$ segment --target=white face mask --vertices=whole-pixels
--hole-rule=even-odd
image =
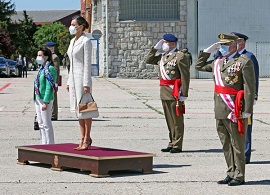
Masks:
[[[70,26],[69,29],[70,34],[72,35],[76,34],[77,30],[76,30],[75,26]]]
[[[44,62],[44,58],[43,60],[42,56],[37,56],[36,61],[37,63],[42,65]]]
[[[170,49],[168,44],[164,43],[163,42],[162,49],[162,50],[166,52],[170,50],[168,49]]]

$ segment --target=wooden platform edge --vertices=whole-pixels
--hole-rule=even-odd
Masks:
[[[151,157],[155,157],[156,155],[157,154],[147,153],[138,155],[134,155],[118,156],[109,157],[111,156],[101,157],[99,157],[89,156],[77,154],[73,154],[65,152],[60,152],[48,150],[38,149],[25,147],[23,146],[16,146],[15,148],[22,150],[26,150],[35,152],[39,152],[51,154],[55,154],[68,156],[77,157],[88,159],[95,160],[111,160],[115,159],[130,158],[138,158]]]

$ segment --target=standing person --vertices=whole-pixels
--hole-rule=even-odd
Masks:
[[[55,54],[55,43],[53,42],[46,42],[46,44],[45,44],[48,49],[52,52],[52,59],[54,66],[55,70],[56,68],[57,74],[56,80],[57,92],[58,90],[58,85],[60,73],[60,61],[59,57]],[[52,120],[54,121],[58,120],[58,102],[57,93],[56,91],[53,104],[52,113]]]
[[[188,48],[186,48],[182,50],[186,57],[188,61],[189,67],[190,69],[190,65],[191,66],[193,62],[191,53],[188,51]]]
[[[68,74],[70,70],[70,61],[67,53],[65,53],[62,61],[64,68],[65,66],[68,70]]]
[[[23,57],[23,62],[22,75],[23,79],[25,75],[27,79],[27,72],[28,66],[28,62],[26,57]]]
[[[19,74],[19,75],[17,76],[22,77],[23,65],[23,59],[21,54],[20,53],[17,59],[17,63]]]
[[[255,80],[253,64],[251,60],[247,56],[238,54],[237,49],[237,42],[238,37],[234,35],[219,34],[220,41],[214,44],[200,52],[195,68],[200,71],[213,72],[213,76],[215,85],[214,101],[215,107],[216,126],[219,137],[223,147],[224,154],[228,169],[226,178],[217,182],[219,184],[227,184],[230,186],[235,186],[245,184],[245,133],[247,125],[247,118],[253,113],[253,104],[255,93]],[[207,61],[211,53],[216,53],[218,47],[222,56],[216,59],[209,61]]]
[[[31,58],[32,66],[31,65],[31,70],[36,71],[38,67],[38,65],[35,59],[33,58]]]
[[[79,113],[77,108],[81,98],[85,94],[90,94],[92,89],[91,68],[91,58],[92,46],[91,41],[84,32],[89,26],[86,20],[82,16],[77,16],[72,19],[70,29],[69,27],[70,34],[75,35],[75,37],[71,41],[67,52],[70,60],[70,69],[68,81],[67,86],[67,91],[69,91],[70,97],[70,105],[71,111],[76,111],[76,114],[79,120],[81,139],[78,147],[74,148],[76,150],[87,150],[89,146],[93,143],[90,135],[92,122],[92,118],[89,117],[88,113]]]
[[[160,96],[167,124],[169,131],[169,142],[167,148],[161,149],[162,152],[178,153],[182,152],[183,139],[184,133],[184,101],[187,99],[190,79],[189,65],[187,59],[182,51],[180,51],[176,48],[178,39],[172,34],[164,34],[162,39],[152,48],[148,54],[146,59],[146,63],[151,64],[160,65]],[[165,52],[156,56],[156,52],[161,49]]]
[[[238,53],[241,54],[246,55],[253,62],[255,74],[255,80],[256,86],[255,91],[255,95],[254,106],[258,98],[259,79],[259,67],[258,62],[255,56],[252,52],[248,51],[245,49],[246,41],[248,40],[248,36],[245,35],[240,33],[234,32],[230,33],[233,34],[239,37],[237,41],[238,47]],[[253,120],[253,114],[251,114],[251,116],[248,121],[248,124],[246,136],[245,155],[245,160],[246,164],[248,164],[250,163],[251,153],[251,147],[252,137],[251,139]]]
[[[38,72],[34,82],[34,87],[35,91],[34,95],[35,105],[40,132],[41,140],[41,144],[54,144],[54,134],[51,119],[52,112],[51,111],[53,104],[54,94],[56,91],[55,80],[56,82],[56,71],[53,65],[51,51],[45,47],[41,47],[38,51],[36,60],[38,64],[41,64],[41,68]]]

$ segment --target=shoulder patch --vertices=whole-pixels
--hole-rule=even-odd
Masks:
[[[244,58],[249,59],[247,55],[243,54],[239,55]]]
[[[240,58],[246,61],[250,60],[250,59],[247,55],[243,54],[241,54],[239,58]]]
[[[176,54],[185,54],[181,51],[177,51]]]

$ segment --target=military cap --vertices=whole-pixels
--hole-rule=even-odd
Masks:
[[[54,47],[55,45],[55,43],[53,42],[46,42],[45,46],[50,47]]]
[[[248,36],[245,35],[240,33],[235,32],[231,32],[231,34],[238,36],[240,38],[244,39],[245,41],[248,40]]]
[[[169,42],[177,42],[178,40],[179,39],[172,34],[164,34],[163,37],[163,39]]]
[[[220,40],[218,43],[223,44],[229,43],[237,40],[239,38],[237,36],[230,34],[219,34],[218,37]]]

